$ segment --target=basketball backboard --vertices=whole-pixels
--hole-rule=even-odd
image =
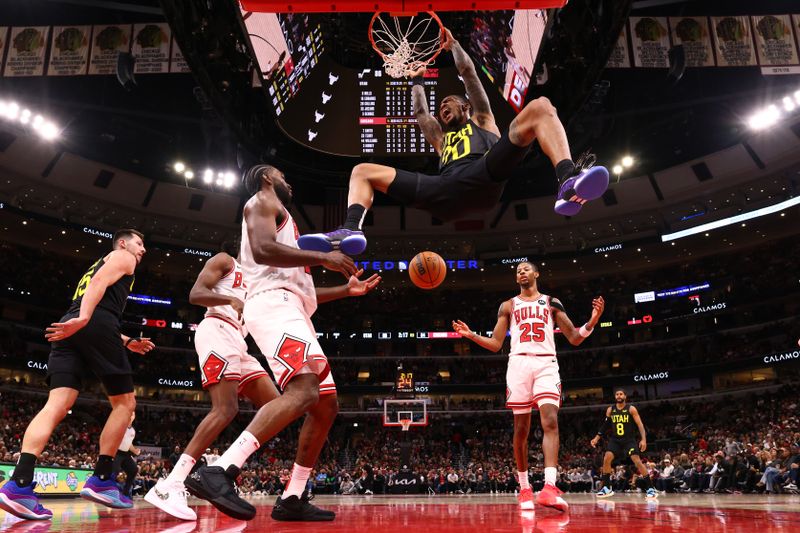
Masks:
[[[383,402],[384,411],[383,418],[383,425],[386,427],[403,427],[403,420],[410,420],[410,426],[428,426],[427,402],[423,399],[385,399]]]

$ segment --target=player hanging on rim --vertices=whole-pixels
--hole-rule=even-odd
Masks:
[[[419,125],[427,141],[432,144],[440,158],[438,175],[427,175],[372,163],[360,163],[351,171],[346,219],[342,227],[331,232],[304,235],[297,241],[301,249],[325,252],[336,248],[352,256],[363,252],[367,243],[361,228],[366,211],[372,206],[375,189],[384,193],[405,205],[425,210],[437,218],[446,221],[459,219],[472,212],[485,212],[497,205],[511,172],[523,161],[534,141],[538,141],[542,150],[552,163],[559,182],[559,191],[554,210],[559,214],[569,216],[577,214],[586,202],[600,197],[608,187],[608,171],[603,167],[592,167],[595,157],[587,153],[576,162],[572,160],[567,136],[554,108],[546,98],[540,97],[528,103],[502,135],[497,125],[486,93],[481,84],[472,61],[449,31],[445,29],[443,48],[451,52],[466,89],[467,98],[457,95],[449,95],[442,100],[436,117],[429,112],[423,83],[424,67],[411,73],[413,107]]]
[[[538,408],[544,434],[542,446],[544,457],[544,488],[538,495],[536,503],[565,512],[569,506],[561,497],[562,491],[556,487],[559,438],[557,416],[561,401],[561,385],[554,338],[554,326],[558,326],[571,345],[578,346],[591,334],[604,309],[603,297],[593,298],[591,317],[582,327],[576,329],[559,300],[539,292],[537,282],[539,270],[532,262],[522,262],[517,266],[516,281],[520,288],[519,295],[501,304],[491,339],[477,334],[463,322],[457,319],[452,324],[454,330],[486,349],[496,352],[502,348],[505,337],[510,332],[510,348],[507,375],[507,407],[511,408],[514,415],[514,453],[520,486],[519,503],[522,510],[534,509],[533,495],[528,478],[528,441],[532,408]]]
[[[132,229],[116,231],[112,239],[113,251],[97,260],[80,279],[67,312],[59,321],[46,328],[46,339],[52,343],[48,364],[47,381],[50,389],[46,404],[28,425],[23,438],[20,456],[10,480],[0,490],[0,508],[22,519],[52,519],[52,512],[41,505],[34,490],[36,484],[33,480],[36,460],[40,456],[56,427],[66,416],[77,399],[86,372],[91,371],[102,383],[112,408],[99,439],[99,454],[93,474],[86,480],[80,496],[113,508],[129,508],[133,506],[131,499],[121,492],[112,475],[113,459],[125,434],[136,405],[131,366],[125,349],[144,355],[155,347],[147,338],[131,338],[120,333],[120,320],[135,279],[134,273],[145,252],[142,233]]]
[[[197,427],[195,433],[167,478],[158,481],[145,496],[146,501],[179,519],[196,520],[196,512],[187,505],[184,482],[203,453],[235,418],[239,409],[238,395],[246,396],[257,409],[280,395],[268,374],[257,360],[247,352],[245,340],[247,333],[242,317],[247,289],[242,267],[234,257],[239,256],[239,241],[223,242],[223,250],[208,260],[199,274],[189,296],[189,303],[206,307],[206,312],[195,333],[195,346],[199,359],[203,389],[207,390],[211,398],[211,409]]]
[[[338,410],[336,388],[327,359],[318,343],[310,318],[318,304],[350,296],[360,296],[374,289],[381,280],[376,274],[362,281],[351,258],[338,251],[324,253],[299,250],[297,246],[297,228],[287,208],[291,200],[291,189],[280,170],[268,165],[255,165],[244,174],[244,183],[251,197],[245,205],[242,227],[241,263],[248,288],[244,309],[244,317],[248,330],[269,362],[271,370],[283,394],[260,408],[246,429],[212,466],[201,466],[187,478],[185,485],[191,493],[209,501],[221,511],[235,518],[249,520],[255,516],[255,508],[236,494],[234,483],[245,461],[266,442],[302,415],[306,416],[299,435],[298,449],[290,480],[272,510],[272,519],[288,521],[330,521],[336,516],[333,512],[320,509],[309,503],[305,488],[310,472],[316,462]],[[336,287],[315,289],[309,266],[321,265],[346,275],[349,283]]]
[[[610,481],[610,476],[612,472],[612,463],[615,457],[621,458],[630,457],[647,486],[646,499],[656,499],[658,495],[647,470],[640,458],[640,452],[644,452],[647,446],[645,429],[636,407],[626,403],[626,394],[621,388],[615,392],[615,404],[607,408],[606,417],[596,435],[591,441],[591,445],[594,449],[607,430],[611,429],[611,436],[603,460],[601,488],[595,495],[599,498],[606,498],[614,495]],[[638,429],[640,436],[638,447],[635,440],[634,423]]]

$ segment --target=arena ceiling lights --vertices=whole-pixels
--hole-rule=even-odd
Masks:
[[[54,123],[38,113],[20,105],[14,101],[0,100],[0,118],[8,122],[15,123],[27,129],[32,130],[42,138],[49,141],[55,140],[60,134],[60,130]]]
[[[672,241],[695,234],[706,232],[723,227],[782,211],[800,204],[800,197],[795,197],[777,204],[723,219],[680,231],[669,234],[661,235],[662,242]]]
[[[236,174],[231,171],[216,171],[210,168],[206,168],[199,176],[205,185],[214,186],[229,189],[233,188],[236,183]],[[177,161],[172,164],[172,170],[177,174],[181,176],[188,182],[193,180],[197,174],[190,166],[181,161]]]
[[[633,157],[629,155],[625,155],[621,160],[612,166],[612,173],[619,175],[625,170],[630,168],[634,165],[635,161]]]
[[[748,124],[751,129],[758,131],[763,130],[772,126],[782,119],[800,110],[800,90],[796,90],[793,94],[784,96],[781,100],[762,109],[751,115],[748,120]]]

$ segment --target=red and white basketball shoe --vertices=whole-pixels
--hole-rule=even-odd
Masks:
[[[518,496],[519,505],[521,510],[534,510],[534,500],[533,493],[532,489],[529,487],[521,489],[521,490]]]
[[[564,493],[554,485],[545,484],[543,489],[538,494],[536,501],[539,505],[553,508],[562,512],[568,512],[569,508],[568,503],[560,496]]]

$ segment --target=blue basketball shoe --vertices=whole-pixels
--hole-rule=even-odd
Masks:
[[[343,228],[339,228],[331,232],[325,233],[306,234],[299,237],[298,241],[298,247],[303,250],[322,252],[326,253],[331,251],[338,250],[347,255],[358,255],[364,252],[367,245],[367,241],[362,231]]]
[[[134,507],[131,499],[120,491],[119,487],[115,481],[110,479],[104,481],[93,475],[86,480],[84,487],[80,493],[81,497],[106,506],[117,509],[126,509]]]
[[[579,157],[575,164],[576,175],[566,179],[561,183],[554,209],[556,213],[565,216],[575,216],[587,202],[601,197],[608,187],[609,181],[609,172],[604,166],[593,166],[596,160],[596,156],[587,152]]]
[[[34,491],[36,484],[35,482],[28,486],[22,487],[18,486],[15,481],[9,480],[0,490],[0,508],[17,517],[30,520],[48,520],[52,519],[52,512],[40,505],[38,496]]]

